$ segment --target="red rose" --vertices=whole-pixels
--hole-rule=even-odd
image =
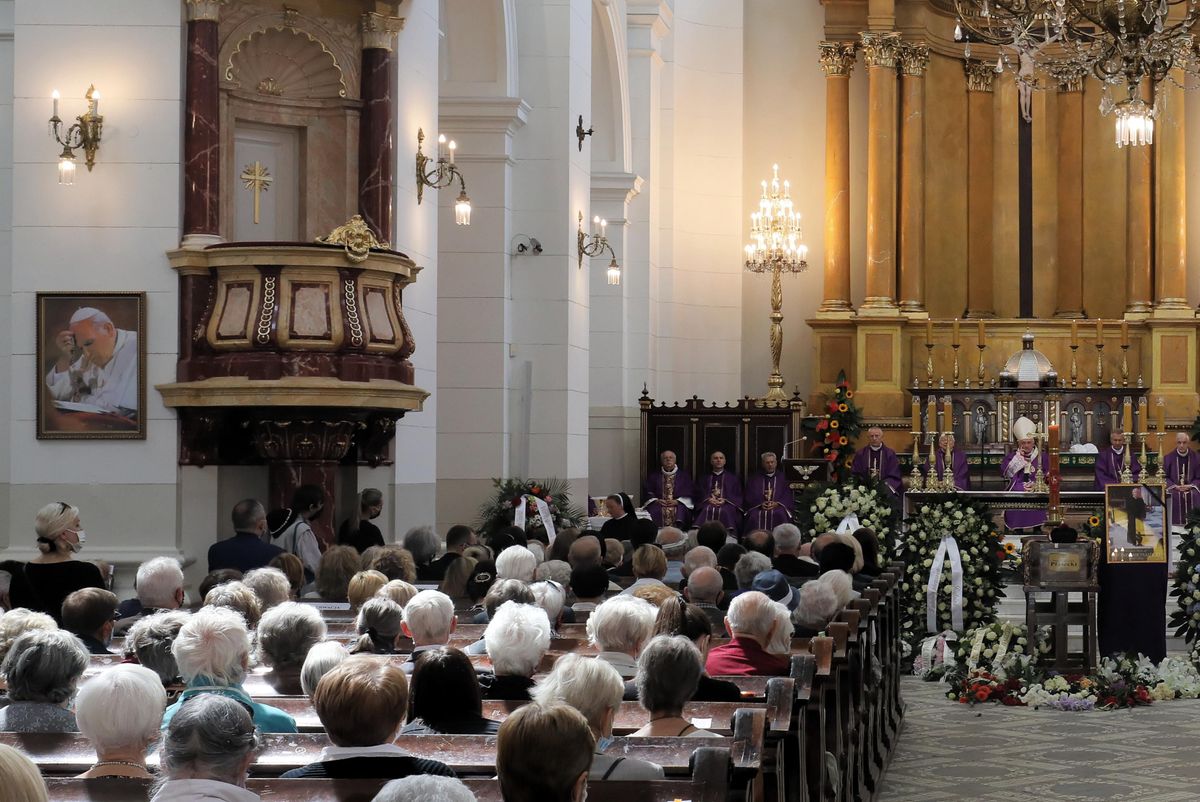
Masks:
[[[980,687],[976,689],[975,694],[976,701],[982,702],[987,701],[989,696],[989,691],[987,687]]]
[[[827,454],[826,459],[832,462],[837,459],[837,452],[835,451]]]

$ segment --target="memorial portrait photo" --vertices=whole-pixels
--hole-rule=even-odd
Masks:
[[[42,439],[144,439],[146,435],[145,416],[145,292],[37,293],[37,438]]]
[[[1105,547],[1108,563],[1139,562],[1166,563],[1168,550],[1167,533],[1168,525],[1166,508],[1163,501],[1163,487],[1154,485],[1132,484],[1110,484],[1105,489]]]

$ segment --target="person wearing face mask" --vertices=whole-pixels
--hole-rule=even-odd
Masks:
[[[294,491],[292,499],[292,509],[295,514],[294,520],[281,531],[271,533],[275,544],[286,552],[294,554],[299,557],[304,565],[307,585],[302,589],[302,595],[315,590],[315,579],[321,556],[321,547],[311,524],[323,514],[325,502],[324,490],[316,485],[309,484],[300,486]]]
[[[384,546],[384,541],[380,530],[372,521],[380,516],[383,508],[383,494],[379,489],[367,488],[360,493],[358,510],[340,525],[338,536],[338,544],[353,546],[360,554],[373,546]]]
[[[96,565],[74,559],[74,555],[82,549],[87,537],[80,521],[79,509],[64,502],[53,502],[43,507],[36,515],[35,526],[39,555],[24,565],[22,571],[24,580],[18,589],[17,583],[12,583],[13,604],[49,614],[61,625],[62,605],[68,595],[83,588],[105,588],[104,578]]]
[[[235,536],[212,544],[208,553],[208,573],[224,569],[233,569],[243,573],[266,566],[284,550],[263,540],[268,531],[267,515],[262,504],[253,498],[240,500],[234,507],[231,515]]]

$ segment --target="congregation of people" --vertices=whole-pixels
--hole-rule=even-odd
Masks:
[[[83,778],[143,778],[153,802],[253,802],[261,797],[244,787],[263,733],[297,733],[296,718],[247,688],[267,686],[278,696],[308,697],[329,742],[316,761],[284,773],[284,778],[366,778],[390,780],[376,800],[473,799],[445,762],[407,754],[393,742],[403,735],[496,735],[496,770],[504,799],[582,799],[588,779],[661,780],[664,770],[651,762],[605,754],[621,703],[637,701],[649,720],[629,737],[720,737],[683,716],[688,702],[740,702],[739,686],[720,677],[787,675],[792,637],[818,634],[880,571],[879,545],[871,530],[823,534],[804,544],[798,527],[774,514],[786,497],[769,475],[746,488],[724,483],[714,459],[720,497],[743,500],[753,512],[732,529],[716,513],[689,531],[680,515],[661,522],[635,516],[611,538],[631,503],[620,494],[607,500],[617,511],[599,532],[565,529],[552,540],[513,526],[480,537],[468,525],[453,526],[442,539],[428,526],[413,528],[389,545],[373,521],[382,511],[382,494],[364,490],[354,515],[340,526],[338,542],[323,548],[311,525],[326,503],[319,487],[300,487],[289,509],[268,512],[256,499],[240,500],[231,511],[232,536],[211,545],[204,582],[190,595],[178,560],[153,557],[137,567],[134,597],[121,601],[111,590],[111,567],[79,557],[87,538],[79,509],[65,502],[48,503],[35,517],[38,557],[26,563],[0,562],[0,679],[0,733],[81,733],[95,749],[96,761]],[[23,790],[17,801],[48,799],[36,765],[11,746],[0,745],[0,784]],[[590,651],[545,660],[552,639],[571,622],[585,624]],[[525,703],[500,722],[484,716],[484,699]],[[333,632],[324,608],[353,616],[353,633]],[[452,640],[459,623],[483,625],[481,638],[469,644]],[[552,765],[530,758],[552,749],[563,758]],[[96,656],[110,655],[114,664],[95,671]]]

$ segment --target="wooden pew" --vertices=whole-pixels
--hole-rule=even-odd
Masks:
[[[685,778],[650,782],[592,781],[588,783],[588,798],[594,802],[657,802],[674,799],[687,799],[696,802],[725,802],[728,791],[729,748],[702,747],[696,750],[693,771]],[[276,779],[251,779],[246,783],[249,790],[272,802],[370,802],[387,780]],[[117,779],[82,780],[73,778],[49,778],[47,782],[50,798],[56,802],[147,802],[150,785],[149,781]],[[503,802],[497,780],[474,778],[463,780],[480,802]]]

